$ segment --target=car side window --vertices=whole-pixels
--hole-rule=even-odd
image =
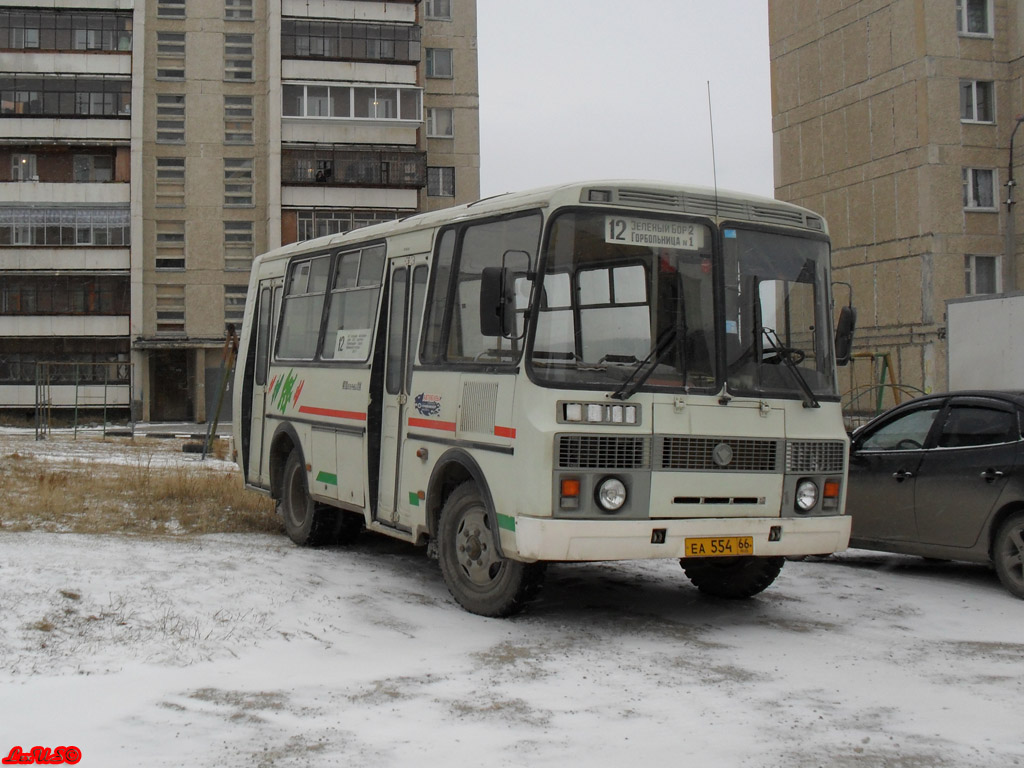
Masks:
[[[938,444],[942,448],[969,447],[997,444],[1016,441],[1021,436],[1016,413],[1012,411],[969,405],[958,406],[954,405],[948,413],[943,424]]]
[[[875,431],[860,444],[860,450],[878,451],[917,450],[923,447],[935,418],[939,410],[939,406],[915,410],[887,423]]]

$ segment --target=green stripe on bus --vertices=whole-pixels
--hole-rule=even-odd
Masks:
[[[330,485],[337,485],[338,483],[337,475],[323,471],[320,471],[316,477],[316,482],[318,482]]]
[[[419,500],[420,502],[419,496],[417,492],[409,492],[409,502],[410,506],[419,506]]]
[[[505,529],[514,532],[516,529],[516,522],[513,516],[498,514],[497,519],[499,528]]]

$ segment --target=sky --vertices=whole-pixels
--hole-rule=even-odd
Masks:
[[[646,179],[710,186],[716,181],[721,188],[773,197],[773,177],[767,3],[757,0],[477,0],[480,89],[481,196],[570,181],[615,178]],[[712,164],[712,141],[709,116],[709,83],[716,163]]]

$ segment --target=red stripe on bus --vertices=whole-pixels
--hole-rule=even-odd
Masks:
[[[337,410],[303,405],[298,408],[299,412],[305,414],[363,421],[366,421],[367,417],[365,413]]]
[[[498,437],[502,437],[514,439],[516,436],[516,432],[515,428],[496,426],[494,428],[494,435]]]
[[[415,427],[439,430],[450,432],[456,432],[456,422],[449,422],[415,418],[408,418],[408,426]]]

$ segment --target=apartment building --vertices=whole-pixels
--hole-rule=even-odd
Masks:
[[[849,283],[836,289],[837,301],[845,303],[850,289],[859,313],[854,364],[843,371],[844,389],[856,390],[879,380],[884,362],[886,381],[925,391],[947,389],[945,302],[954,298],[1016,290],[1021,287],[1020,242],[1013,232],[1024,232],[1017,205],[1013,208],[1016,227],[1007,230],[1006,182],[1013,167],[1022,162],[1020,134],[1013,159],[1009,148],[1022,111],[1021,61],[1024,7],[1013,0],[828,0],[769,0],[769,11],[776,196],[821,212],[830,223],[835,280]]]
[[[31,407],[40,395],[35,383],[39,360],[63,362],[45,395],[58,405],[114,403],[147,420],[205,419],[216,401],[227,327],[241,323],[251,262],[257,253],[285,244],[468,201],[479,197],[479,146],[475,0],[146,0],[68,0],[0,2],[0,406]]]

